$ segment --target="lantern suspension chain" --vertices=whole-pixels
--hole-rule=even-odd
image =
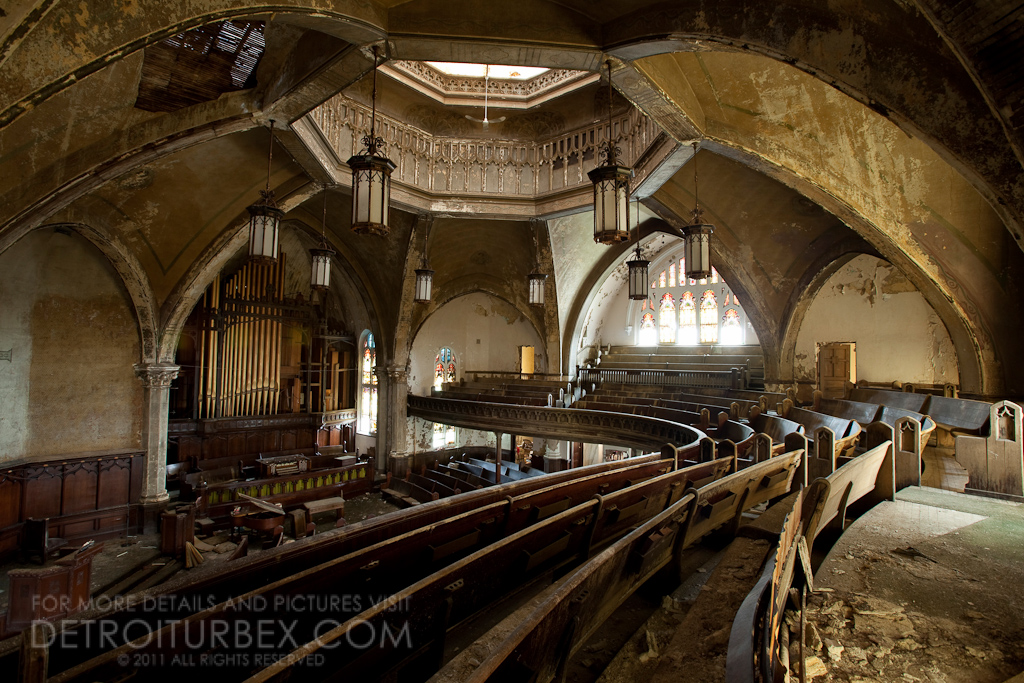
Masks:
[[[267,179],[265,189],[261,192],[261,196],[266,200],[272,200],[273,194],[271,187],[272,161],[274,137],[274,129],[275,121],[270,118],[270,137],[268,157],[268,168]]]
[[[694,152],[693,154],[694,176],[694,187],[695,207],[693,211],[693,217],[692,222],[694,225],[702,223],[703,212],[699,206],[698,177],[696,160],[698,144],[696,140],[692,142]]]
[[[372,48],[374,58],[373,81],[371,109],[371,126],[369,134],[365,136],[362,141],[367,150],[367,154],[371,156],[375,156],[385,148],[385,140],[381,137],[376,135],[375,125],[376,109],[377,83],[378,53],[378,48],[375,44]]]
[[[612,64],[611,60],[606,60],[606,64],[608,71],[608,135],[606,147],[602,154],[605,158],[604,166],[613,166],[617,165],[617,158],[621,151],[615,144],[613,129],[612,104],[613,95],[612,76]]]

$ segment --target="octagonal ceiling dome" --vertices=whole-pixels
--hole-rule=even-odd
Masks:
[[[527,109],[568,93],[600,79],[600,74],[592,72],[512,65],[491,65],[470,63],[393,60],[379,67],[383,73],[446,106],[480,106],[486,94],[492,106],[510,109]]]

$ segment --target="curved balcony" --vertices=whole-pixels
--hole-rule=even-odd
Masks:
[[[657,451],[666,443],[679,447],[697,444],[706,435],[696,428],[659,418],[608,412],[495,403],[484,403],[467,400],[408,395],[407,414],[424,420],[484,431],[522,434],[550,439],[613,444]]]

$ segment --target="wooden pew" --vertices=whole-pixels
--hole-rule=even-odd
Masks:
[[[926,394],[918,394],[907,392],[879,389],[862,388],[852,388],[847,396],[848,400],[881,405],[886,405],[922,413],[928,412],[924,408],[930,397]]]
[[[1020,406],[1007,400],[991,406],[988,421],[991,428],[988,436],[960,435],[956,437],[956,458],[967,470],[970,477],[968,487],[974,491],[995,493],[1018,498],[1024,496],[1024,451],[1022,447],[1022,410]]]
[[[408,480],[412,483],[430,492],[435,493],[440,497],[446,497],[456,495],[456,490],[435,479],[415,473],[410,473]]]
[[[817,460],[833,460],[838,457],[851,455],[861,432],[860,424],[856,421],[837,417],[801,408],[789,408],[783,417],[802,424],[811,441],[813,453]]]
[[[877,420],[881,407],[875,403],[837,399],[827,399],[823,398],[820,391],[815,391],[813,409],[817,412],[851,420],[856,420],[863,427]]]
[[[471,490],[475,490],[479,487],[470,483],[466,480],[462,480],[448,474],[444,473],[439,469],[426,469],[423,476],[441,483],[456,493],[460,493]]]
[[[440,671],[432,680],[438,683],[479,683],[489,680],[502,667],[512,666],[522,680],[547,681],[558,677],[568,659],[619,606],[626,598],[655,573],[680,557],[687,547],[710,531],[733,522],[734,518],[766,496],[774,497],[783,492],[791,480],[801,454],[793,453],[776,458],[776,463],[760,463],[750,470],[734,473],[699,489],[681,492],[660,512],[637,524],[635,529],[581,566],[527,615],[513,614],[494,630],[498,633],[509,633],[490,648],[487,656],[472,662],[454,662]],[[717,515],[708,516],[700,502],[716,499],[725,491],[731,492],[736,499],[734,508],[719,507]],[[621,504],[632,491],[623,490],[615,504]],[[664,480],[681,473],[665,475]],[[766,477],[771,483],[761,486]],[[609,509],[613,503],[609,500],[605,504]]]
[[[817,478],[807,486],[802,515],[804,519],[804,534],[808,548],[813,551],[815,541],[822,532],[829,529],[832,543],[847,526],[848,511],[852,504],[863,499],[870,506],[882,501],[895,499],[895,470],[892,454],[892,442],[886,441],[857,456],[827,476]],[[814,563],[814,567],[820,566],[820,561],[825,556],[821,553],[818,561]]]
[[[805,430],[804,426],[796,422],[778,416],[765,413],[757,413],[748,421],[757,434],[754,445],[755,459],[761,461],[782,453],[786,450],[785,443],[786,437],[790,434],[796,433],[803,434]]]
[[[438,500],[439,495],[427,490],[416,484],[400,478],[390,476],[381,490],[382,495],[400,506],[414,506],[426,502]]]
[[[366,548],[379,548],[398,538],[402,538],[408,557],[399,554],[394,570],[407,576],[409,556],[428,554],[426,562],[450,560],[467,549],[458,547],[467,534],[479,530],[471,550],[498,539],[509,497],[556,487],[569,487],[580,477],[601,474],[613,479],[636,477],[631,468],[647,464],[659,468],[658,456],[645,456],[624,461],[587,466],[579,469],[490,487],[352,524],[345,529],[344,533],[289,546],[241,560],[241,564],[215,574],[205,575],[187,586],[175,589],[168,608],[158,613],[125,605],[103,614],[101,619],[75,626],[67,637],[68,647],[53,646],[50,650],[50,673],[54,674],[96,658],[97,650],[83,647],[83,642],[100,643],[100,629],[112,626],[122,629],[128,623],[152,628],[168,620],[189,618],[196,600],[230,602],[248,594],[260,594],[269,585],[282,586],[311,568],[333,562],[338,558],[360,556],[364,565],[371,561],[361,554]],[[587,485],[592,487],[588,497],[597,493],[604,479],[594,478]],[[417,532],[430,533],[425,537],[417,536]],[[437,551],[427,548],[432,543]]]

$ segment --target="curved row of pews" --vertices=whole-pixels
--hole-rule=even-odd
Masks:
[[[409,397],[409,414],[440,421],[500,427],[503,419],[539,419],[547,430],[586,433],[628,425],[624,432],[641,442],[672,434],[659,454],[539,476],[511,476],[491,462],[442,460],[390,480],[384,485],[416,506],[352,525],[335,534],[266,552],[189,583],[141,595],[78,624],[66,624],[46,647],[48,681],[121,680],[135,669],[177,667],[189,675],[219,680],[324,680],[357,675],[405,680],[550,680],[562,671],[569,656],[633,590],[664,566],[680,563],[687,551],[710,533],[735,534],[751,509],[802,490],[780,541],[775,566],[753,602],[752,620],[768,625],[780,616],[768,607],[791,572],[797,539],[812,549],[822,530],[841,530],[853,501],[890,499],[899,485],[900,455],[905,454],[904,471],[920,473],[921,435],[936,428],[926,415],[863,405],[867,401],[819,402],[810,409],[793,406],[791,396],[724,396],[605,387],[567,392],[572,408],[548,408],[553,386],[517,386]],[[445,663],[452,633],[469,642],[501,617],[515,610],[515,596],[544,590],[525,619],[488,638],[492,655],[466,670],[464,661]],[[747,644],[740,669],[778,666],[777,648],[764,636]],[[19,653],[9,645],[0,652],[0,673],[18,675]],[[774,399],[781,414],[769,414],[767,406]],[[911,439],[903,426],[917,423]]]

